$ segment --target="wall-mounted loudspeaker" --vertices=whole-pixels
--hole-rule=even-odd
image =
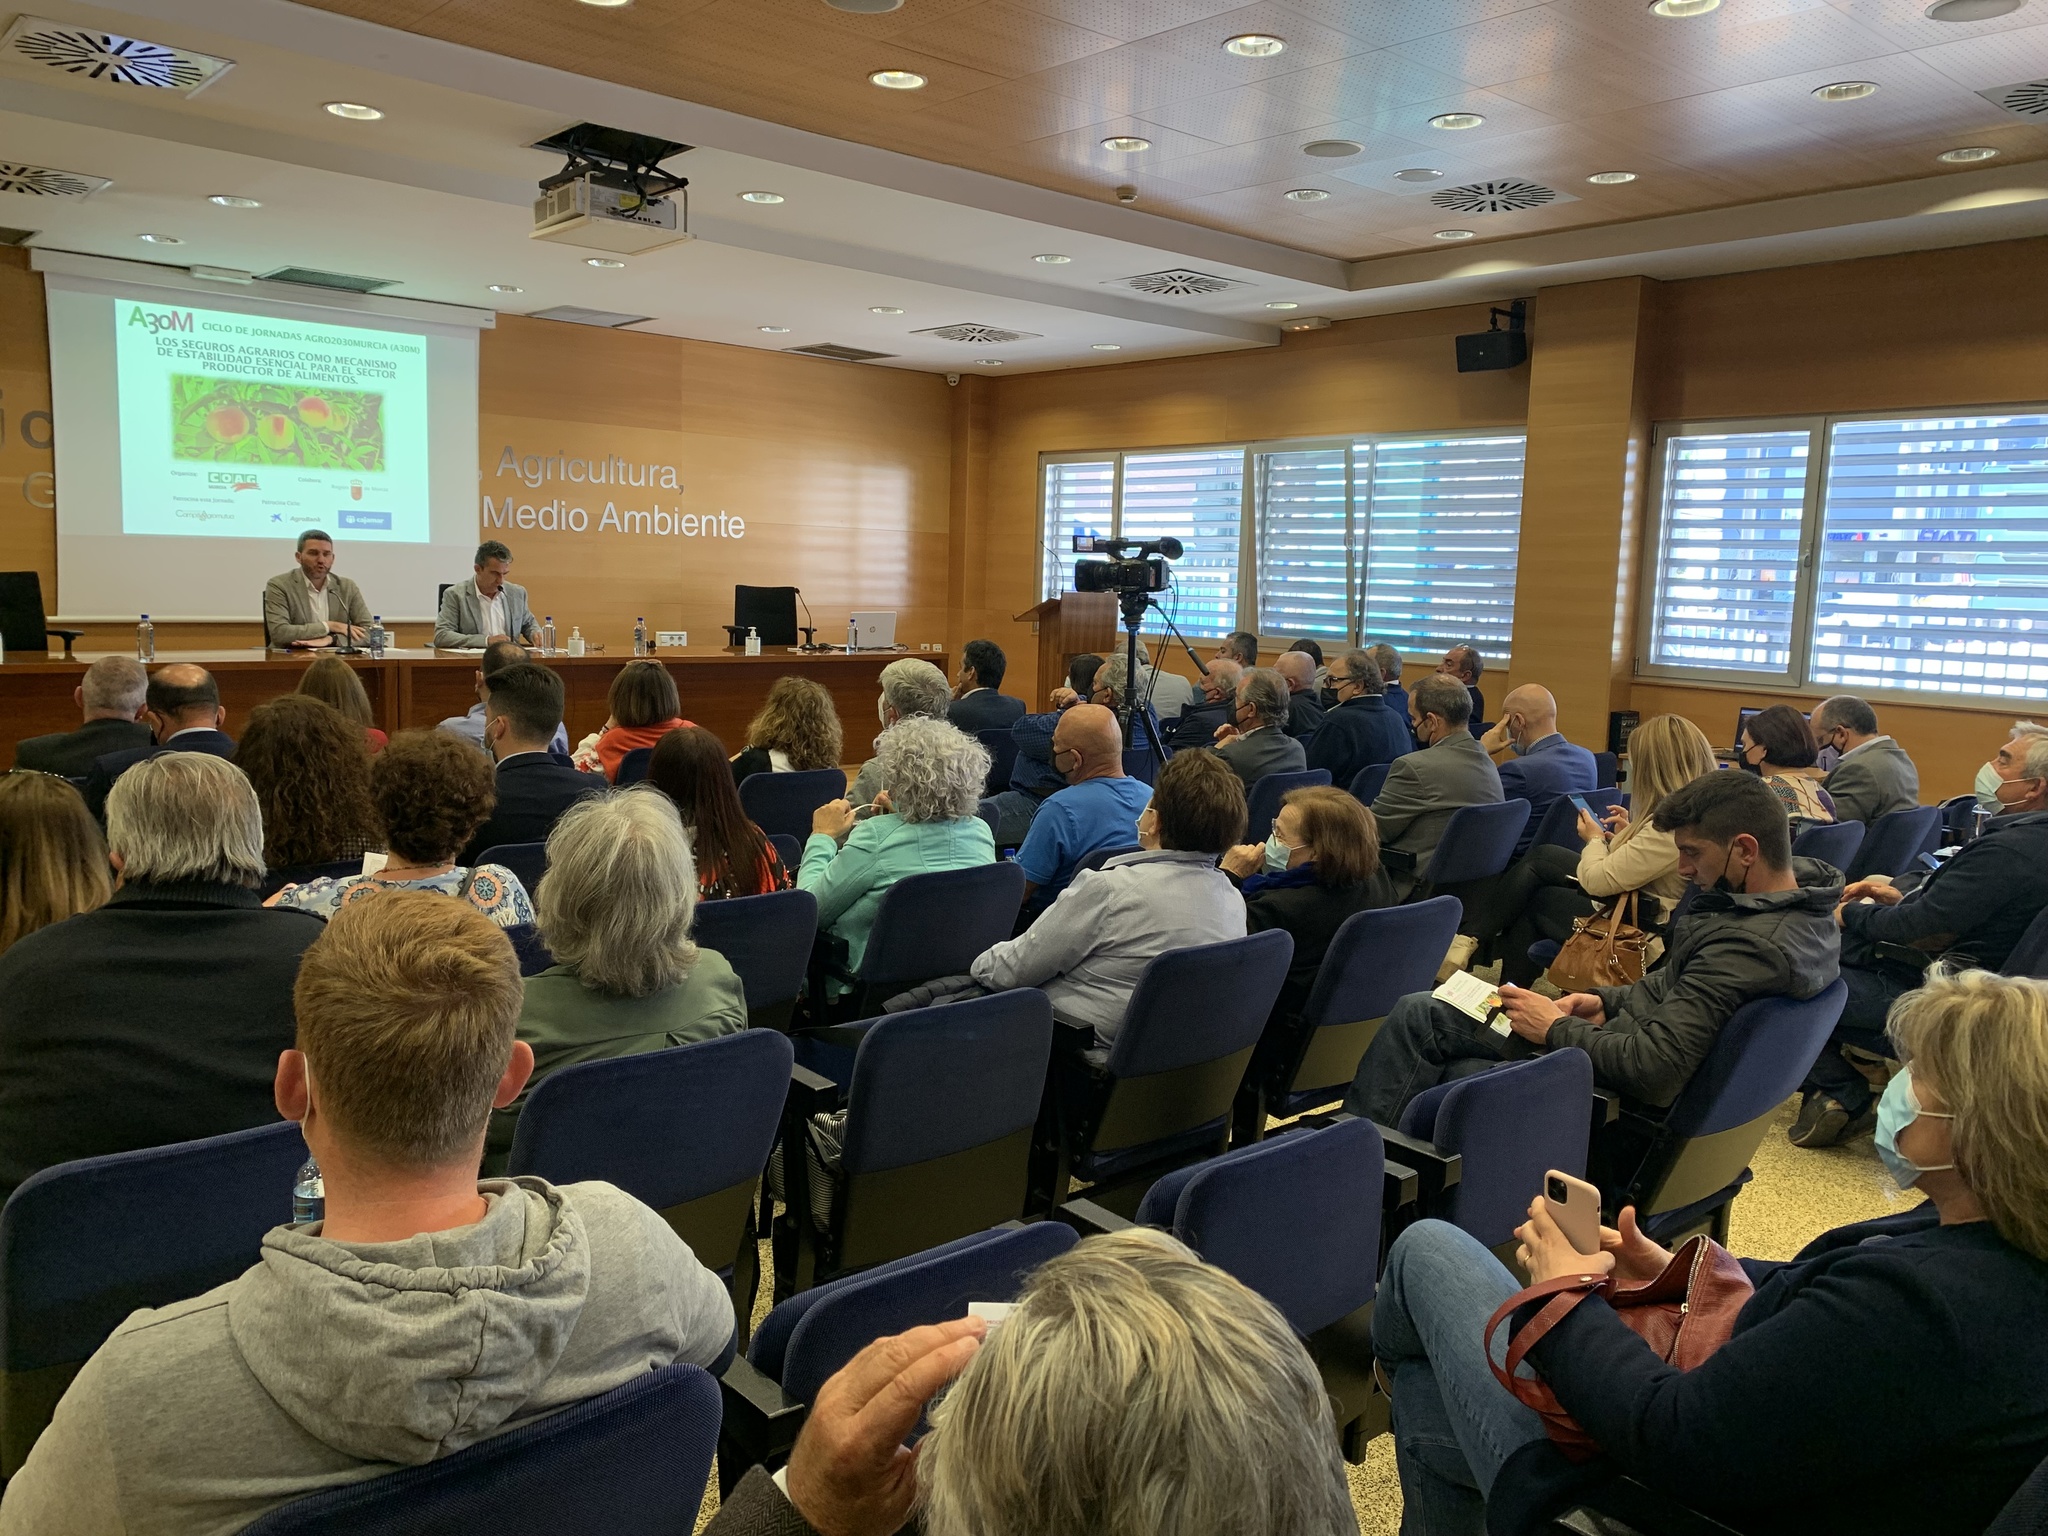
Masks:
[[[1491,309],[1492,326],[1489,331],[1455,336],[1457,368],[1460,372],[1496,371],[1514,368],[1527,361],[1530,356],[1528,335],[1524,328],[1526,316],[1526,300],[1516,299],[1508,309]],[[1508,321],[1507,328],[1500,328],[1503,317]]]

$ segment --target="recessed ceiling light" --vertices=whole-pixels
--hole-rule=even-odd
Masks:
[[[1927,18],[1938,21],[1956,23],[1993,19],[2010,14],[2021,8],[2026,0],[1935,0],[1924,12]]]
[[[740,200],[759,205],[778,205],[785,202],[785,196],[770,191],[750,190],[739,194]]]
[[[1343,139],[1327,139],[1314,141],[1303,145],[1303,154],[1319,158],[1347,158],[1361,153],[1364,147],[1360,142]]]
[[[1101,352],[1112,352],[1121,350],[1120,344],[1101,343],[1092,344],[1091,349]]]
[[[1073,258],[1067,255],[1052,253],[1034,255],[1034,261],[1041,264],[1052,265],[1060,265],[1069,264]]]
[[[1997,148],[1986,146],[1972,146],[1959,148],[1944,152],[1937,157],[1940,162],[1955,164],[1975,163],[1996,157],[2000,152]]]
[[[1231,37],[1223,43],[1224,50],[1240,57],[1261,58],[1274,56],[1284,51],[1286,44],[1280,37],[1268,34],[1250,33]]]
[[[1704,14],[1717,8],[1722,0],[1653,0],[1649,7],[1652,13],[1660,16],[1681,18]]]
[[[826,0],[827,4],[834,9],[853,14],[884,14],[900,8],[904,0]]]
[[[594,268],[607,269],[618,269],[627,266],[625,261],[613,258],[593,256],[585,259],[585,264]]]
[[[1124,135],[1107,137],[1101,141],[1102,148],[1121,153],[1133,153],[1143,151],[1152,147],[1151,141],[1140,136]]]
[[[372,106],[363,104],[343,101],[332,101],[324,104],[324,110],[335,116],[356,121],[373,121],[382,119],[385,115],[383,111]]]
[[[137,236],[140,240],[147,243],[163,245],[175,245],[184,243],[182,238],[166,234],[156,233],[144,233]]]
[[[1468,229],[1447,229],[1434,232],[1434,238],[1440,241],[1454,242],[1468,240],[1476,237],[1476,232]]]
[[[1394,179],[1407,183],[1426,183],[1442,178],[1445,174],[1441,169],[1420,167],[1401,169],[1394,173]]]
[[[1298,303],[1291,301],[1270,301],[1264,306],[1272,310],[1293,310],[1299,307]]]
[[[997,359],[980,359],[976,361],[977,366],[994,367],[999,367],[1003,366],[1003,360]]]
[[[1637,173],[1622,171],[1610,171],[1590,175],[1585,179],[1592,185],[1618,185],[1630,183],[1637,179]]]
[[[1295,188],[1284,193],[1285,199],[1305,203],[1326,200],[1330,195],[1328,191],[1320,188]]]
[[[219,207],[241,209],[253,209],[261,206],[260,200],[238,195],[217,194],[207,197],[209,202]]]
[[[772,325],[763,325],[758,328],[761,332],[769,334],[787,334],[792,329],[786,326]]]
[[[1878,89],[1877,83],[1866,81],[1842,81],[1823,85],[1814,89],[1811,93],[1816,99],[1830,103],[1857,100],[1875,94]]]
[[[517,294],[523,292],[523,288],[515,285],[501,284],[489,284],[488,291],[501,294]]]
[[[1485,121],[1483,115],[1471,112],[1458,111],[1439,114],[1428,119],[1429,125],[1440,130],[1455,131],[1475,128]]]
[[[606,8],[616,8],[628,4],[631,0],[582,0],[583,4]]]
[[[913,71],[898,69],[886,69],[872,72],[868,78],[871,84],[885,89],[907,91],[923,88],[927,83],[927,77]]]
[[[900,315],[905,312],[902,308],[891,306],[870,306],[870,312],[879,315]]]

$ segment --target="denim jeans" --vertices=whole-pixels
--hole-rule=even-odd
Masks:
[[[981,806],[995,810],[997,821],[993,830],[997,849],[1021,845],[1027,835],[1039,809],[1044,802],[1016,790],[1004,790],[981,801]]]
[[[1885,1020],[1891,1003],[1912,988],[1905,980],[1880,970],[1843,965],[1840,973],[1849,990],[1841,1018],[1801,1087],[1806,1093],[1823,1092],[1838,1100],[1853,1118],[1867,1109],[1875,1095],[1868,1080],[1840,1055],[1841,1046],[1850,1045],[1887,1057],[1894,1053],[1885,1031]]]
[[[1407,995],[1396,1003],[1363,1056],[1343,1106],[1347,1112],[1393,1127],[1408,1103],[1425,1089],[1490,1065],[1528,1055],[1529,1047],[1517,1037],[1503,1038],[1464,1013],[1424,992]]]
[[[1504,1462],[1523,1445],[1546,1438],[1541,1419],[1497,1383],[1484,1352],[1484,1325],[1499,1305],[1521,1288],[1517,1279],[1476,1239],[1449,1223],[1424,1219],[1405,1231],[1392,1248],[1373,1317],[1373,1350],[1391,1377],[1393,1429],[1403,1500],[1402,1536],[1485,1536],[1485,1499]],[[1507,1331],[1504,1326],[1497,1345],[1504,1360]]]

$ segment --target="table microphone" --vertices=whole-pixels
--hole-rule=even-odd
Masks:
[[[803,638],[802,649],[807,652],[817,650],[814,640],[816,629],[814,624],[807,624],[799,627]],[[792,588],[793,592],[803,606],[806,621],[812,618],[807,601],[803,596],[801,588]]]

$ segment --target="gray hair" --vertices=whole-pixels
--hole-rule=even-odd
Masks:
[[[2016,721],[2011,732],[2011,738],[2028,737],[2028,743],[2023,762],[2023,775],[2031,779],[2048,779],[2048,728],[2030,721]]]
[[[133,719],[145,701],[148,677],[144,667],[135,659],[124,656],[103,656],[88,666],[81,683],[81,696],[84,709],[92,714]]]
[[[899,719],[918,717],[945,719],[951,696],[951,686],[943,672],[931,662],[913,658],[903,658],[888,664],[879,675],[883,700]]]
[[[1063,1536],[1074,1531],[1145,1532],[1150,1536],[1352,1536],[1357,1527],[1327,1394],[1315,1364],[1274,1305],[1161,1232],[1137,1228],[1087,1239],[1033,1273],[1016,1308],[983,1345],[951,1390],[932,1409],[917,1468],[928,1536]]]
[[[1813,711],[1811,722],[1816,732],[1845,728],[1859,736],[1870,736],[1878,733],[1878,719],[1875,711],[1865,699],[1851,695],[1836,695],[1825,700]]]
[[[1471,696],[1466,684],[1455,676],[1443,673],[1433,673],[1418,684],[1412,694],[1413,705],[1418,717],[1434,713],[1452,727],[1467,726],[1471,717]]]
[[[1095,691],[1109,691],[1120,705],[1126,697],[1129,687],[1129,657],[1125,654],[1119,653],[1108,658],[1097,672],[1093,684]],[[1146,682],[1148,695],[1155,676],[1147,668]]]
[[[487,539],[478,546],[474,562],[475,567],[481,568],[490,560],[503,560],[509,563],[513,558],[509,547],[501,541]]]
[[[243,771],[225,759],[203,752],[173,751],[142,759],[116,778],[106,802],[109,852],[119,857],[125,882],[159,884],[194,882],[259,887],[265,874],[262,814],[256,792]]]
[[[1211,660],[1207,665],[1206,677],[1219,687],[1223,696],[1232,696],[1242,679],[1245,670],[1241,664],[1228,658]]]
[[[991,763],[990,753],[980,743],[943,720],[915,717],[904,719],[881,735],[877,742],[877,767],[894,812],[907,822],[918,823],[965,819],[974,816]]]
[[[536,923],[555,960],[574,970],[583,986],[612,996],[645,997],[682,981],[694,966],[698,950],[689,937],[697,900],[697,874],[689,840],[675,806],[658,789],[637,785],[580,800],[561,816],[547,840],[548,867],[535,894]]]
[[[1397,683],[1403,671],[1403,660],[1397,649],[1387,643],[1379,643],[1369,647],[1369,653],[1376,665],[1384,682]]]
[[[1368,696],[1384,696],[1387,676],[1380,667],[1377,657],[1380,647],[1369,649],[1356,648],[1344,652],[1340,658],[1349,676],[1359,681]]]
[[[1290,689],[1284,676],[1273,668],[1254,668],[1246,672],[1238,685],[1237,699],[1251,707],[1262,726],[1273,726],[1285,722],[1290,712]]]

